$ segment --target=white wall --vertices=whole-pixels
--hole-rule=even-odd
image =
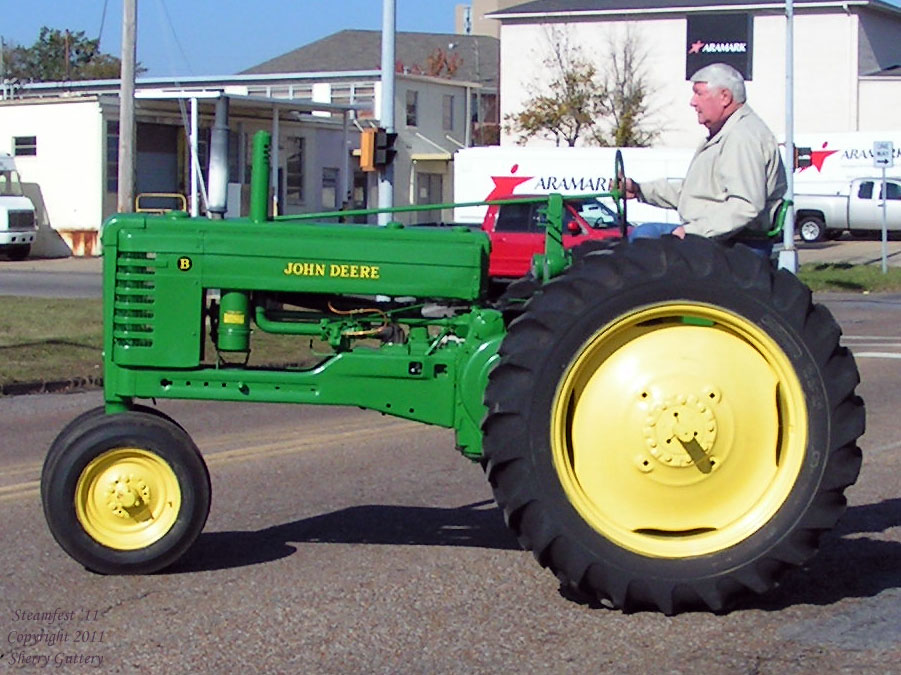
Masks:
[[[24,182],[37,183],[40,187],[46,207],[50,225],[57,231],[98,229],[102,219],[102,196],[106,186],[102,185],[104,132],[100,107],[95,99],[74,102],[20,103],[13,105],[0,105],[0,149],[12,152],[13,136],[37,136],[37,156],[17,156],[16,163]]]

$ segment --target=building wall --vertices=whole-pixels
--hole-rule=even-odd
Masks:
[[[888,15],[822,10],[796,12],[794,27],[794,127],[796,133],[897,128],[897,113],[891,121],[888,107],[872,107],[872,99],[896,100],[901,81],[890,78],[859,85],[859,77],[871,64],[901,63],[901,19]],[[501,30],[501,118],[522,110],[524,102],[538,91],[546,90],[549,81],[543,61],[552,53],[553,30],[559,29],[603,70],[610,36],[623,36],[629,28],[645,51],[653,126],[662,130],[656,145],[668,147],[694,147],[704,136],[704,129],[698,126],[694,112],[689,106],[691,87],[685,79],[685,50],[687,23],[684,17],[657,14],[630,20],[588,20],[555,25],[506,21]],[[754,16],[752,80],[747,83],[748,101],[780,138],[785,132],[785,83],[786,23],[782,13],[767,13]],[[502,130],[501,145],[515,144],[517,136],[506,129]],[[528,145],[554,145],[553,139],[534,139]]]
[[[4,129],[0,141],[2,149],[12,152],[12,139],[16,136],[37,136],[37,156],[16,157],[17,166],[24,182],[34,183],[39,187],[49,226],[61,233],[73,249],[79,244],[67,233],[98,229],[102,219],[103,131],[102,116],[96,99],[69,102],[25,103],[0,105],[0,129]]]
[[[874,78],[862,78],[859,85],[859,117],[861,129],[870,130],[901,130],[901,86],[892,86],[884,81],[884,78],[872,77]]]
[[[867,75],[901,63],[901,30],[898,20],[887,19],[885,15],[874,13],[862,13],[860,17],[861,35],[859,47],[860,75]]]

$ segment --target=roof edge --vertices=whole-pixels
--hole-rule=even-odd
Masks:
[[[488,13],[484,17],[501,21],[512,19],[582,18],[592,17],[652,14],[688,14],[717,11],[779,10],[784,12],[785,3],[771,2],[748,2],[740,4],[708,4],[700,6],[678,7],[664,6],[650,8],[565,10],[541,12],[512,12],[505,10]],[[819,0],[812,2],[799,2],[794,5],[794,10],[807,9],[835,8],[844,9],[850,6],[859,7],[868,7],[878,11],[901,14],[901,8],[878,0]]]

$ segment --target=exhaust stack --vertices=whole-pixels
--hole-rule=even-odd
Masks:
[[[223,218],[227,208],[228,168],[228,146],[229,132],[228,119],[229,111],[228,97],[222,93],[216,103],[214,126],[211,131],[208,195],[208,209],[211,215],[215,213],[218,218]]]

